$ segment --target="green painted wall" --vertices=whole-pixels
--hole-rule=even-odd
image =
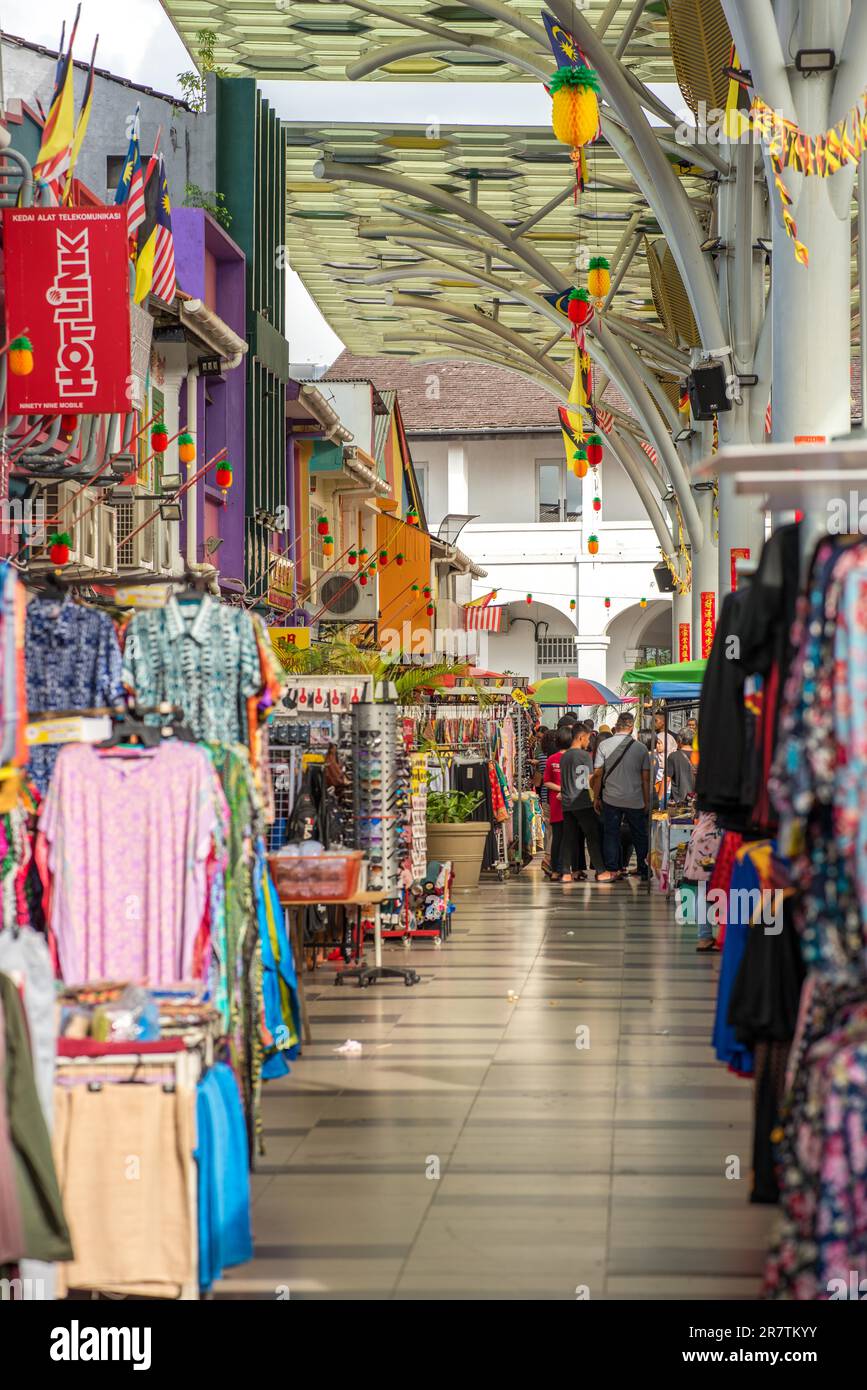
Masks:
[[[285,384],[288,377],[289,349],[285,337],[285,135],[278,117],[258,92],[254,78],[217,79],[217,186],[224,195],[232,218],[231,233],[246,254],[247,292],[247,327],[250,349],[247,358],[246,582],[263,592],[269,555],[269,533],[255,523],[255,514],[260,507],[272,512],[288,505],[286,455]]]

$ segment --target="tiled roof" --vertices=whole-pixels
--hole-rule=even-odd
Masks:
[[[476,431],[558,429],[557,403],[553,395],[535,383],[503,369],[475,362],[450,359],[422,363],[389,355],[360,358],[344,351],[333,365],[324,379],[370,379],[382,390],[397,390],[405,426],[409,434],[433,432],[464,433]]]

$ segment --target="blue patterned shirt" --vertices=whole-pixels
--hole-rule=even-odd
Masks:
[[[166,701],[183,709],[185,721],[199,740],[229,745],[247,742],[247,699],[264,688],[253,620],[245,610],[223,604],[206,594],[196,604],[182,605],[172,596],[164,608],[137,614],[129,625],[124,649],[123,666],[125,684],[133,690],[138,704],[147,706]]]
[[[119,644],[113,623],[107,613],[78,605],[68,593],[61,602],[54,598],[36,597],[27,606],[25,631],[25,664],[28,712],[30,716],[44,712],[111,708],[124,703]],[[28,770],[40,792],[45,794],[61,745],[43,745],[31,749]]]

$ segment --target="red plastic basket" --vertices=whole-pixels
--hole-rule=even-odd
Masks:
[[[268,856],[271,872],[280,901],[319,903],[345,901],[356,894],[363,852],[342,850],[307,856],[273,853]]]

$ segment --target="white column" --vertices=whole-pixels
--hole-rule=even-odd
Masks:
[[[447,464],[447,513],[469,513],[469,468],[467,450],[465,445],[449,443],[448,447]]]
[[[688,659],[695,659],[695,652],[692,637],[692,592],[681,594],[675,591],[672,597],[672,662],[680,661],[680,633],[681,625],[686,625],[689,638],[689,652]]]
[[[198,483],[193,483],[186,496],[185,512],[186,518],[186,555],[187,565],[191,570],[197,563],[198,527]],[[196,442],[198,455],[198,367],[191,367],[186,374],[186,428],[193,436]],[[187,467],[187,481],[191,478],[204,462],[197,456]]]
[[[692,591],[690,596],[692,612],[692,659],[699,659],[702,655],[702,642],[703,594],[713,593],[714,618],[718,617],[719,598],[718,593],[718,568],[717,547],[711,541],[714,523],[714,493],[709,489],[695,491],[696,503],[700,513],[705,533],[705,544],[698,550],[692,549]]]

